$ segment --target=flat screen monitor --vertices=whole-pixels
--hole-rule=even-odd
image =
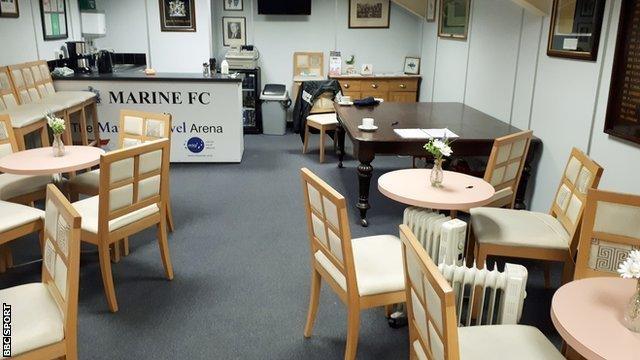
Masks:
[[[311,0],[258,0],[258,13],[266,15],[311,15]]]

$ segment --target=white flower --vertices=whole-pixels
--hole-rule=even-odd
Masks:
[[[439,139],[435,139],[434,141],[433,139],[433,145],[440,150],[440,152],[443,156],[447,157],[451,155],[452,154],[452,150],[450,146],[448,145],[443,141]]]
[[[627,279],[636,278],[640,279],[640,251],[634,250],[636,251],[632,251],[624,262],[620,264],[618,272],[622,277]]]

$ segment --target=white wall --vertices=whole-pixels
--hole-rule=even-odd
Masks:
[[[144,1],[117,0],[101,0],[97,2],[98,10],[105,13],[107,35],[97,39],[93,43],[100,49],[107,49],[122,53],[147,53],[148,46],[147,41],[146,9]],[[130,20],[135,18],[135,22]]]
[[[328,56],[330,51],[335,49],[342,52],[343,59],[354,53],[358,69],[363,62],[373,64],[374,72],[402,72],[405,56],[415,56],[420,54],[421,42],[421,20],[398,5],[392,3],[390,25],[390,29],[348,29],[348,0],[313,0],[311,16],[257,15],[257,0],[244,0],[244,11],[223,11],[223,0],[212,0],[213,12],[214,54],[220,62],[228,49],[222,46],[221,23],[223,16],[244,16],[247,20],[247,43],[256,45],[261,54],[260,64],[262,69],[263,83],[282,83],[290,87],[293,75],[292,63],[293,51],[321,51],[325,53],[325,68],[328,69]]]
[[[43,37],[42,22],[40,12],[39,0],[20,0],[20,14],[19,18],[0,18],[0,39],[2,42],[2,52],[0,52],[0,65],[7,65],[40,59],[47,60],[51,60],[55,58],[55,52],[67,41],[80,40],[81,34],[79,12],[78,4],[76,0],[66,0],[67,15],[68,39],[49,41],[45,41]]]
[[[599,54],[597,62],[580,61],[546,56],[549,19],[527,13],[509,0],[474,0],[470,22],[470,33],[467,41],[438,39],[436,23],[425,22],[423,32],[422,68],[423,82],[422,101],[459,101],[469,105],[522,129],[531,128],[543,142],[543,151],[533,182],[533,195],[531,208],[538,211],[548,211],[571,148],[575,146],[586,152],[605,168],[600,188],[640,194],[640,170],[636,165],[640,159],[640,147],[607,135],[603,132],[621,0],[607,1]]]

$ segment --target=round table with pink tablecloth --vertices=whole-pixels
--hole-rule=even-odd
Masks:
[[[21,175],[52,175],[77,171],[92,167],[99,164],[100,156],[106,152],[103,149],[90,146],[65,146],[65,155],[60,157],[54,157],[52,147],[47,147],[37,148],[13,153],[0,158],[0,172]]]

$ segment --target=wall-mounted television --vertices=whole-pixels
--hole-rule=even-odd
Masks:
[[[258,13],[266,15],[311,15],[311,0],[258,0]]]

